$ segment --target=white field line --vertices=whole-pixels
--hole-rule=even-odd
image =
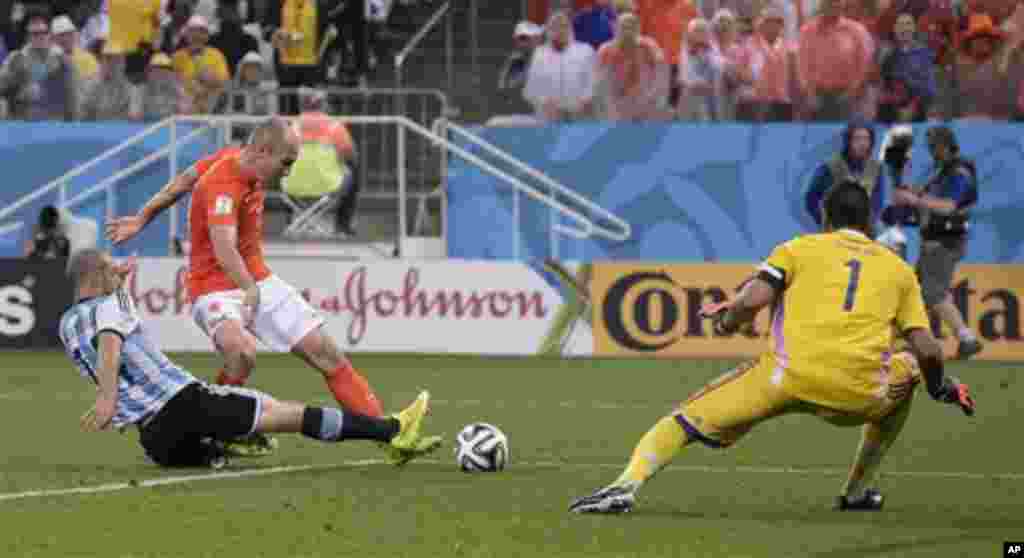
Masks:
[[[345,461],[333,464],[282,466],[259,469],[249,469],[203,474],[162,477],[139,481],[103,484],[91,486],[61,489],[38,490],[0,494],[0,502],[36,498],[113,492],[139,488],[147,488],[211,480],[220,480],[314,471],[323,471],[347,468],[383,465],[385,461],[372,459]],[[726,474],[783,474],[813,476],[838,476],[847,474],[845,469],[743,466],[729,467],[701,466],[669,466],[667,470],[695,473]],[[882,476],[928,479],[1024,481],[1024,473],[995,473],[991,474],[951,471],[882,471]],[[513,463],[512,468],[556,468],[566,470],[620,469],[624,464],[596,463],[564,463],[549,461]],[[450,466],[454,469],[454,465],[446,461],[425,460],[419,463]]]
[[[224,471],[216,473],[163,477],[140,481],[133,481],[63,489],[39,490],[12,493],[0,494],[0,501],[14,500],[41,497],[86,494],[112,492],[136,488],[146,488],[208,480],[216,480],[310,471],[319,471],[347,467],[355,467],[379,464],[384,464],[382,460],[361,460],[333,464],[315,465],[283,466],[260,469],[247,469],[235,471]]]

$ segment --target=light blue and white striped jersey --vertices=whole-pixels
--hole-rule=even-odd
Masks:
[[[169,360],[156,346],[144,331],[134,304],[126,293],[120,289],[113,294],[79,301],[65,312],[60,321],[59,334],[67,354],[72,360],[82,376],[96,383],[100,360],[98,349],[98,335],[102,332],[112,332],[122,337],[121,362],[118,378],[118,410],[112,422],[115,428],[140,422],[154,415],[185,386],[198,380],[192,375]]]

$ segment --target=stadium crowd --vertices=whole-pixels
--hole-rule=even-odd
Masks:
[[[542,121],[569,121],[577,119],[719,121],[861,121],[898,122],[959,119],[1012,120],[1024,116],[1024,56],[1024,4],[1019,0],[531,0],[528,19],[514,28],[516,49],[502,71],[499,88],[520,92]],[[6,118],[22,120],[157,120],[173,114],[232,112],[251,114],[296,114],[300,109],[298,96],[274,91],[326,85],[369,86],[367,78],[376,61],[376,37],[385,27],[391,8],[418,0],[368,0],[364,2],[316,0],[92,0],[74,3],[45,0],[0,0],[0,93]]]
[[[580,0],[551,3],[541,0],[531,3],[530,19],[517,26],[514,38],[522,51],[512,60],[504,77],[519,72],[524,96],[540,119],[551,121],[599,117],[619,120],[754,121],[843,121],[852,119],[887,122],[961,119],[1008,120],[1024,116],[1024,69],[1021,45],[1024,40],[1024,3],[1014,0]]]
[[[0,0],[0,96],[4,118],[23,120],[158,120],[174,114],[195,114],[230,111],[259,115],[276,113],[295,114],[299,111],[297,95],[273,94],[273,88],[292,89],[330,85],[367,87],[367,76],[376,64],[379,37],[389,31],[385,25],[392,12],[424,0],[367,0],[360,2],[333,0],[84,0],[78,3],[55,0]]]

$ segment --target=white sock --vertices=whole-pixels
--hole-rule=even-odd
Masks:
[[[965,342],[974,341],[975,337],[972,331],[967,327],[962,327],[957,333],[958,337],[960,341]]]

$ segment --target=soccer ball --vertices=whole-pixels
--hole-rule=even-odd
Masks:
[[[499,429],[491,424],[479,422],[468,425],[456,436],[456,460],[460,469],[465,472],[496,472],[504,469],[509,459],[509,447],[506,435]]]

